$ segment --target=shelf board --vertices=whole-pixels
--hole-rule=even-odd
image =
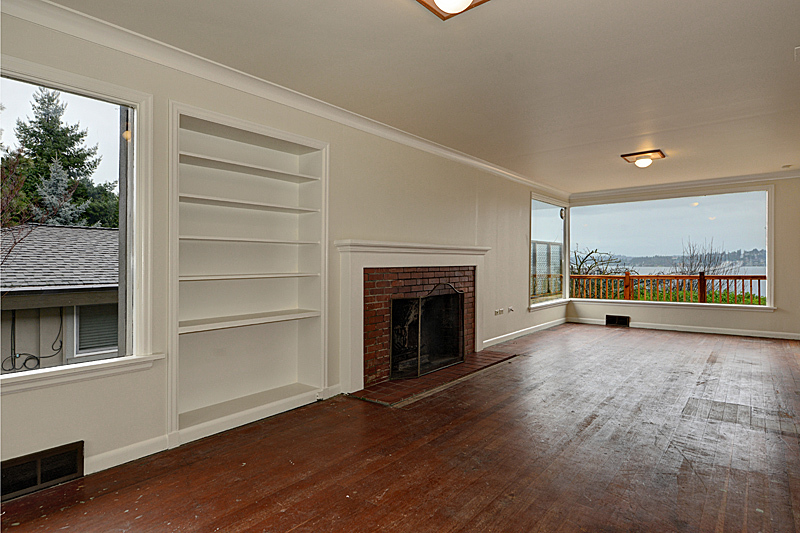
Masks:
[[[184,320],[179,322],[178,333],[183,334],[200,332],[246,326],[305,319],[322,316],[320,311],[304,309],[290,309],[278,311],[198,319]]]
[[[245,280],[262,279],[285,278],[319,277],[319,273],[304,273],[293,272],[289,273],[261,273],[239,274],[214,274],[192,275],[185,275],[179,276],[179,281],[209,281],[232,280]]]
[[[248,412],[270,410],[271,405],[277,407],[276,413],[286,408],[280,404],[298,400],[302,403],[308,403],[315,400],[320,389],[303,383],[292,383],[239,398],[238,398],[179,414],[179,426],[181,430],[226,419],[230,417],[247,416]],[[254,413],[260,418],[269,414]]]
[[[210,196],[185,193],[180,193],[179,200],[184,203],[188,203],[221,207],[258,210],[300,214],[309,213],[319,213],[320,209],[314,209],[263,203]]]
[[[297,183],[313,181],[320,181],[319,177],[298,173],[294,173],[263,166],[247,164],[231,160],[187,152],[180,152],[179,157],[179,162],[183,164],[247,174]]]
[[[216,236],[198,235],[180,235],[178,240],[191,241],[205,241],[228,242],[254,243],[267,244],[303,245],[317,245],[321,243],[318,241],[282,240],[272,239],[241,237]]]

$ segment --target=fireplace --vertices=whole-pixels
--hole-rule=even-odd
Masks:
[[[463,360],[463,356],[474,352],[475,340],[475,266],[439,266],[435,267],[408,267],[364,268],[363,275],[364,300],[363,315],[364,357],[363,361],[364,387],[391,379],[411,377],[423,374]],[[411,318],[414,312],[407,302],[419,302],[426,298],[422,308],[423,316],[446,311],[450,318],[432,329],[423,319],[422,330],[411,324],[412,332],[402,334],[417,341],[409,347],[402,348],[392,342],[392,317]],[[421,361],[407,362],[408,353],[404,353],[403,362],[393,365],[392,356],[395,348],[416,350],[421,335],[424,339],[421,344],[424,349]],[[441,343],[449,343],[454,356],[446,358],[441,355],[444,349]]]
[[[458,290],[450,283],[439,283],[427,296],[412,298],[392,298],[391,306],[390,379],[400,379],[416,377],[464,361],[464,293]]]
[[[339,349],[338,367],[340,383],[335,382],[325,391],[326,395],[357,391],[367,386],[389,380],[390,371],[390,306],[392,298],[425,296],[437,283],[451,283],[460,291],[464,291],[464,336],[465,356],[483,348],[482,336],[484,316],[479,289],[484,269],[484,257],[491,249],[485,246],[354,240],[334,240],[340,258],[338,343]],[[328,375],[335,376],[335,370],[331,368]]]

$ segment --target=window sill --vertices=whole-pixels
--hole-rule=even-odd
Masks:
[[[104,377],[149,369],[153,366],[153,362],[165,358],[165,354],[151,354],[153,355],[131,356],[80,363],[13,374],[7,374],[0,376],[0,395],[3,395],[56,386],[69,383]]]
[[[533,304],[529,305],[528,310],[530,312],[541,310],[554,307],[563,306],[567,305],[570,300],[563,298],[551,300]]]
[[[619,306],[626,305],[691,309],[706,309],[738,311],[767,312],[773,312],[778,309],[773,306],[743,305],[739,304],[704,303],[688,302],[672,302],[629,300],[612,300],[571,298],[570,301],[574,303],[598,305],[615,305]]]

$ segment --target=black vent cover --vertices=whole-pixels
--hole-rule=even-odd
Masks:
[[[84,441],[73,443],[28,455],[4,461],[0,465],[2,481],[2,502],[7,500],[83,476],[84,466]]]
[[[606,315],[605,326],[613,326],[630,327],[630,316]]]

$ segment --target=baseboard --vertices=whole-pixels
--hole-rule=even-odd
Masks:
[[[321,399],[326,400],[335,396],[341,394],[341,385],[337,384],[323,389]]]
[[[96,455],[85,458],[84,467],[84,474],[86,475],[100,471],[132,461],[168,449],[168,439],[166,434],[158,437],[120,448]]]
[[[636,322],[631,322],[629,327],[634,328],[697,333],[702,333],[753,337],[800,340],[800,333],[779,332],[710,327],[673,324],[667,324]],[[566,321],[570,323],[588,324],[595,325],[605,325],[604,319],[595,319],[572,317],[567,317]]]
[[[482,341],[483,350],[490,346],[529,334],[556,326],[565,323],[566,319],[562,318],[520,330]]]

